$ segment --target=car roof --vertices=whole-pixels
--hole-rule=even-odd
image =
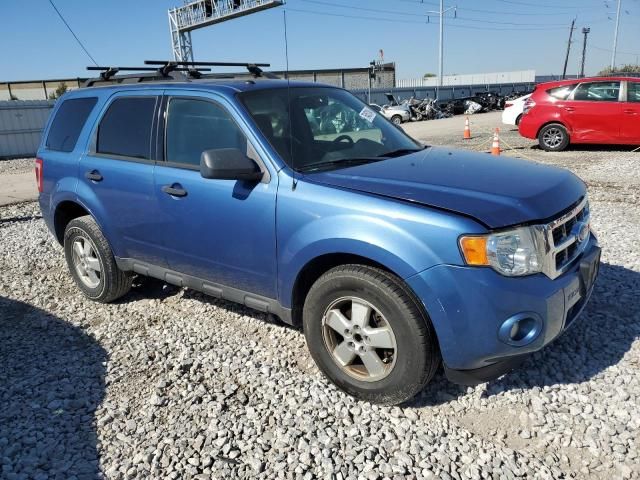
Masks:
[[[117,83],[85,87],[68,92],[68,96],[86,96],[92,92],[109,93],[125,91],[133,91],[141,89],[186,90],[201,91],[206,90],[227,95],[242,92],[286,88],[317,87],[339,88],[337,87],[313,82],[295,81],[288,82],[281,79],[249,79],[207,79],[187,81],[161,81],[130,83]]]
[[[548,82],[544,82],[537,85],[537,87],[541,87],[545,88],[562,86],[567,85],[596,81],[640,81],[640,77],[624,76],[595,76],[593,77],[589,77],[569,79]]]

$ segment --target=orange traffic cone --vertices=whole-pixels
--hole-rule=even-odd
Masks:
[[[494,133],[492,146],[491,149],[491,154],[494,155],[500,155],[500,147],[499,132],[499,128],[496,128]]]
[[[465,123],[463,139],[467,140],[472,138],[469,124],[469,120],[468,115],[465,119]]]

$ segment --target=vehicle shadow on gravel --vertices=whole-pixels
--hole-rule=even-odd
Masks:
[[[92,479],[103,478],[99,463],[94,413],[102,401],[105,393],[105,367],[108,353],[94,339],[75,326],[28,304],[0,296],[0,477],[37,479],[62,478]]]
[[[486,384],[482,396],[486,398],[512,390],[528,390],[559,384],[573,384],[587,381],[619,363],[636,339],[640,338],[640,304],[636,293],[640,291],[640,273],[619,266],[602,263],[593,294],[585,309],[574,325],[559,338],[540,351],[533,354],[517,370]],[[435,406],[455,399],[466,394],[467,387],[455,385],[447,381],[441,370],[420,395],[406,406],[413,407]]]

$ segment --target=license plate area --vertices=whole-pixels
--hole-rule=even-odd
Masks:
[[[576,318],[584,306],[586,300],[596,280],[599,269],[601,251],[599,247],[596,247],[580,260],[577,277],[565,289],[565,304],[566,316],[564,328],[568,327],[571,322]]]

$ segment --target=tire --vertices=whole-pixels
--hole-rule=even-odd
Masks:
[[[399,278],[383,270],[361,265],[344,265],[329,270],[314,283],[306,297],[303,312],[303,328],[309,350],[318,367],[337,387],[358,399],[380,404],[399,404],[413,397],[431,380],[440,364],[440,355],[436,336],[430,321],[420,306],[419,300]],[[367,315],[367,307],[371,309],[371,314]],[[353,314],[357,307],[359,314]]]
[[[106,303],[113,301],[123,296],[130,290],[132,283],[132,273],[120,271],[117,265],[110,247],[95,220],[90,216],[83,216],[71,220],[65,229],[64,240],[64,249],[66,261],[71,274],[76,284],[86,297],[97,302]]]
[[[402,124],[402,117],[399,115],[394,115],[393,117],[392,115],[391,121],[394,125],[398,126]]]
[[[558,123],[553,123],[544,126],[538,134],[539,147],[546,151],[553,151],[555,152],[565,150],[569,144],[569,136],[567,131],[564,126]]]
[[[518,126],[519,126],[520,120],[521,122],[522,116],[524,114],[519,114],[515,121],[515,125]]]

